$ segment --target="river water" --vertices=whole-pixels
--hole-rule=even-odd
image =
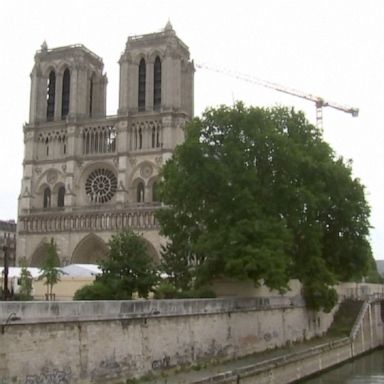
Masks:
[[[348,362],[338,367],[312,378],[307,380],[300,381],[300,384],[384,384],[384,350],[377,350],[368,354]]]

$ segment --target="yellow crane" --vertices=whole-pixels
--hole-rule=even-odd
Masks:
[[[231,71],[227,69],[212,66],[202,63],[195,63],[196,68],[204,69],[218,73],[221,73],[229,76],[235,78],[255,84],[287,94],[311,101],[315,103],[316,111],[316,124],[321,130],[323,127],[323,107],[330,107],[350,114],[354,117],[357,117],[360,109],[349,106],[340,104],[332,101],[326,100],[318,96],[276,83],[269,81],[257,78],[256,77]]]

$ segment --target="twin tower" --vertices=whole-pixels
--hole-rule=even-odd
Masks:
[[[82,45],[69,46],[51,49],[44,43],[35,56],[35,63],[31,75],[30,121],[24,127],[24,139],[25,147],[21,193],[19,198],[17,252],[18,258],[26,257],[30,266],[40,266],[46,254],[46,244],[52,237],[57,245],[60,264],[77,263],[95,263],[106,255],[108,241],[113,234],[125,228],[130,228],[142,233],[154,258],[158,258],[160,247],[164,240],[159,236],[155,213],[159,205],[156,190],[160,168],[171,155],[176,145],[184,141],[184,125],[193,115],[194,66],[190,59],[188,47],[177,37],[169,21],[161,32],[129,37],[120,60],[119,108],[116,116],[106,116],[106,93],[107,79],[103,71],[102,59]]]

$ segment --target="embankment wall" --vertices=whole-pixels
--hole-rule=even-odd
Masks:
[[[328,328],[333,318],[332,314],[308,312],[298,299],[280,297],[189,300],[70,302],[0,302],[0,383],[45,384],[112,382],[167,370],[173,367],[181,367],[206,360],[230,359],[323,334]]]
[[[383,347],[383,313],[384,304],[381,300],[366,301],[363,305],[362,308],[349,337],[342,338],[319,344],[314,347],[306,349],[301,348],[294,352],[288,353],[284,355],[257,363],[244,366],[231,371],[225,371],[215,375],[208,375],[204,378],[194,381],[194,384],[209,384],[213,382],[218,384],[222,383],[229,384],[291,384],[326,369],[345,362],[353,358],[376,348]],[[167,380],[159,380],[158,384],[164,384]]]

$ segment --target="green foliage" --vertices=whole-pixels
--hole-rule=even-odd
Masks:
[[[216,296],[215,292],[211,288],[202,286],[196,289],[192,289],[178,290],[172,283],[166,282],[161,282],[155,291],[154,298],[157,299],[181,299],[204,298],[215,298]]]
[[[312,309],[317,311],[322,310],[328,314],[336,304],[338,300],[338,296],[336,290],[330,286],[322,282],[320,279],[316,278],[317,279],[309,279],[304,282],[304,289],[303,296],[305,300],[307,306]]]
[[[109,257],[105,260],[101,262],[102,275],[98,276],[96,280],[92,285],[84,287],[75,293],[75,300],[123,300],[132,299],[134,292],[140,297],[147,298],[149,294],[154,288],[158,281],[158,275],[156,267],[151,257],[148,253],[146,245],[142,237],[136,234],[132,230],[127,230],[114,235],[108,243],[109,249]]]
[[[207,110],[201,119],[195,118],[187,129],[187,140],[176,149],[172,158],[163,168],[158,192],[165,206],[158,214],[162,234],[168,237],[170,241],[163,254],[163,268],[177,286],[202,286],[220,275],[240,279],[252,279],[256,284],[262,279],[268,287],[285,291],[289,278],[298,278],[303,282],[308,306],[330,310],[335,301],[332,285],[340,280],[359,279],[366,274],[372,257],[368,237],[370,228],[368,219],[370,211],[364,196],[364,188],[358,180],[352,178],[351,164],[337,158],[328,144],[323,141],[321,132],[307,121],[302,113],[278,107],[270,109],[248,108],[239,103],[235,106]]]
[[[363,304],[363,301],[359,301],[350,299],[343,300],[334,316],[334,319],[326,335],[332,337],[347,337],[349,336]]]
[[[177,298],[183,299],[202,298],[215,298],[216,296],[215,292],[210,288],[205,286],[202,286],[195,289],[184,291],[179,292]]]
[[[383,278],[378,271],[376,263],[373,257],[370,258],[367,274],[366,272],[364,281],[368,283],[382,284],[384,283],[384,279]]]
[[[93,284],[84,286],[75,292],[73,299],[76,300],[106,300],[111,298],[115,296],[115,294],[110,285],[104,284],[100,281],[96,280]]]
[[[167,282],[163,282],[158,285],[158,286],[155,291],[154,296],[155,299],[171,299],[178,298],[178,293],[177,288],[172,284]]]
[[[174,243],[168,243],[162,250],[162,255],[160,268],[161,272],[167,276],[167,281],[177,290],[187,290],[191,288],[192,273],[192,269],[189,261],[188,252],[180,247],[183,245],[177,245],[175,241]]]
[[[47,250],[47,255],[44,260],[41,269],[41,273],[38,280],[44,280],[44,283],[47,287],[47,294],[46,292],[47,299],[53,299],[54,295],[53,294],[53,286],[60,281],[60,276],[61,272],[58,268],[59,264],[58,260],[57,247],[52,237],[50,243],[46,243],[45,246]]]
[[[30,273],[27,268],[27,263],[26,258],[21,258],[20,260],[21,272],[19,281],[20,289],[17,296],[19,300],[24,301],[32,300],[32,277]]]

